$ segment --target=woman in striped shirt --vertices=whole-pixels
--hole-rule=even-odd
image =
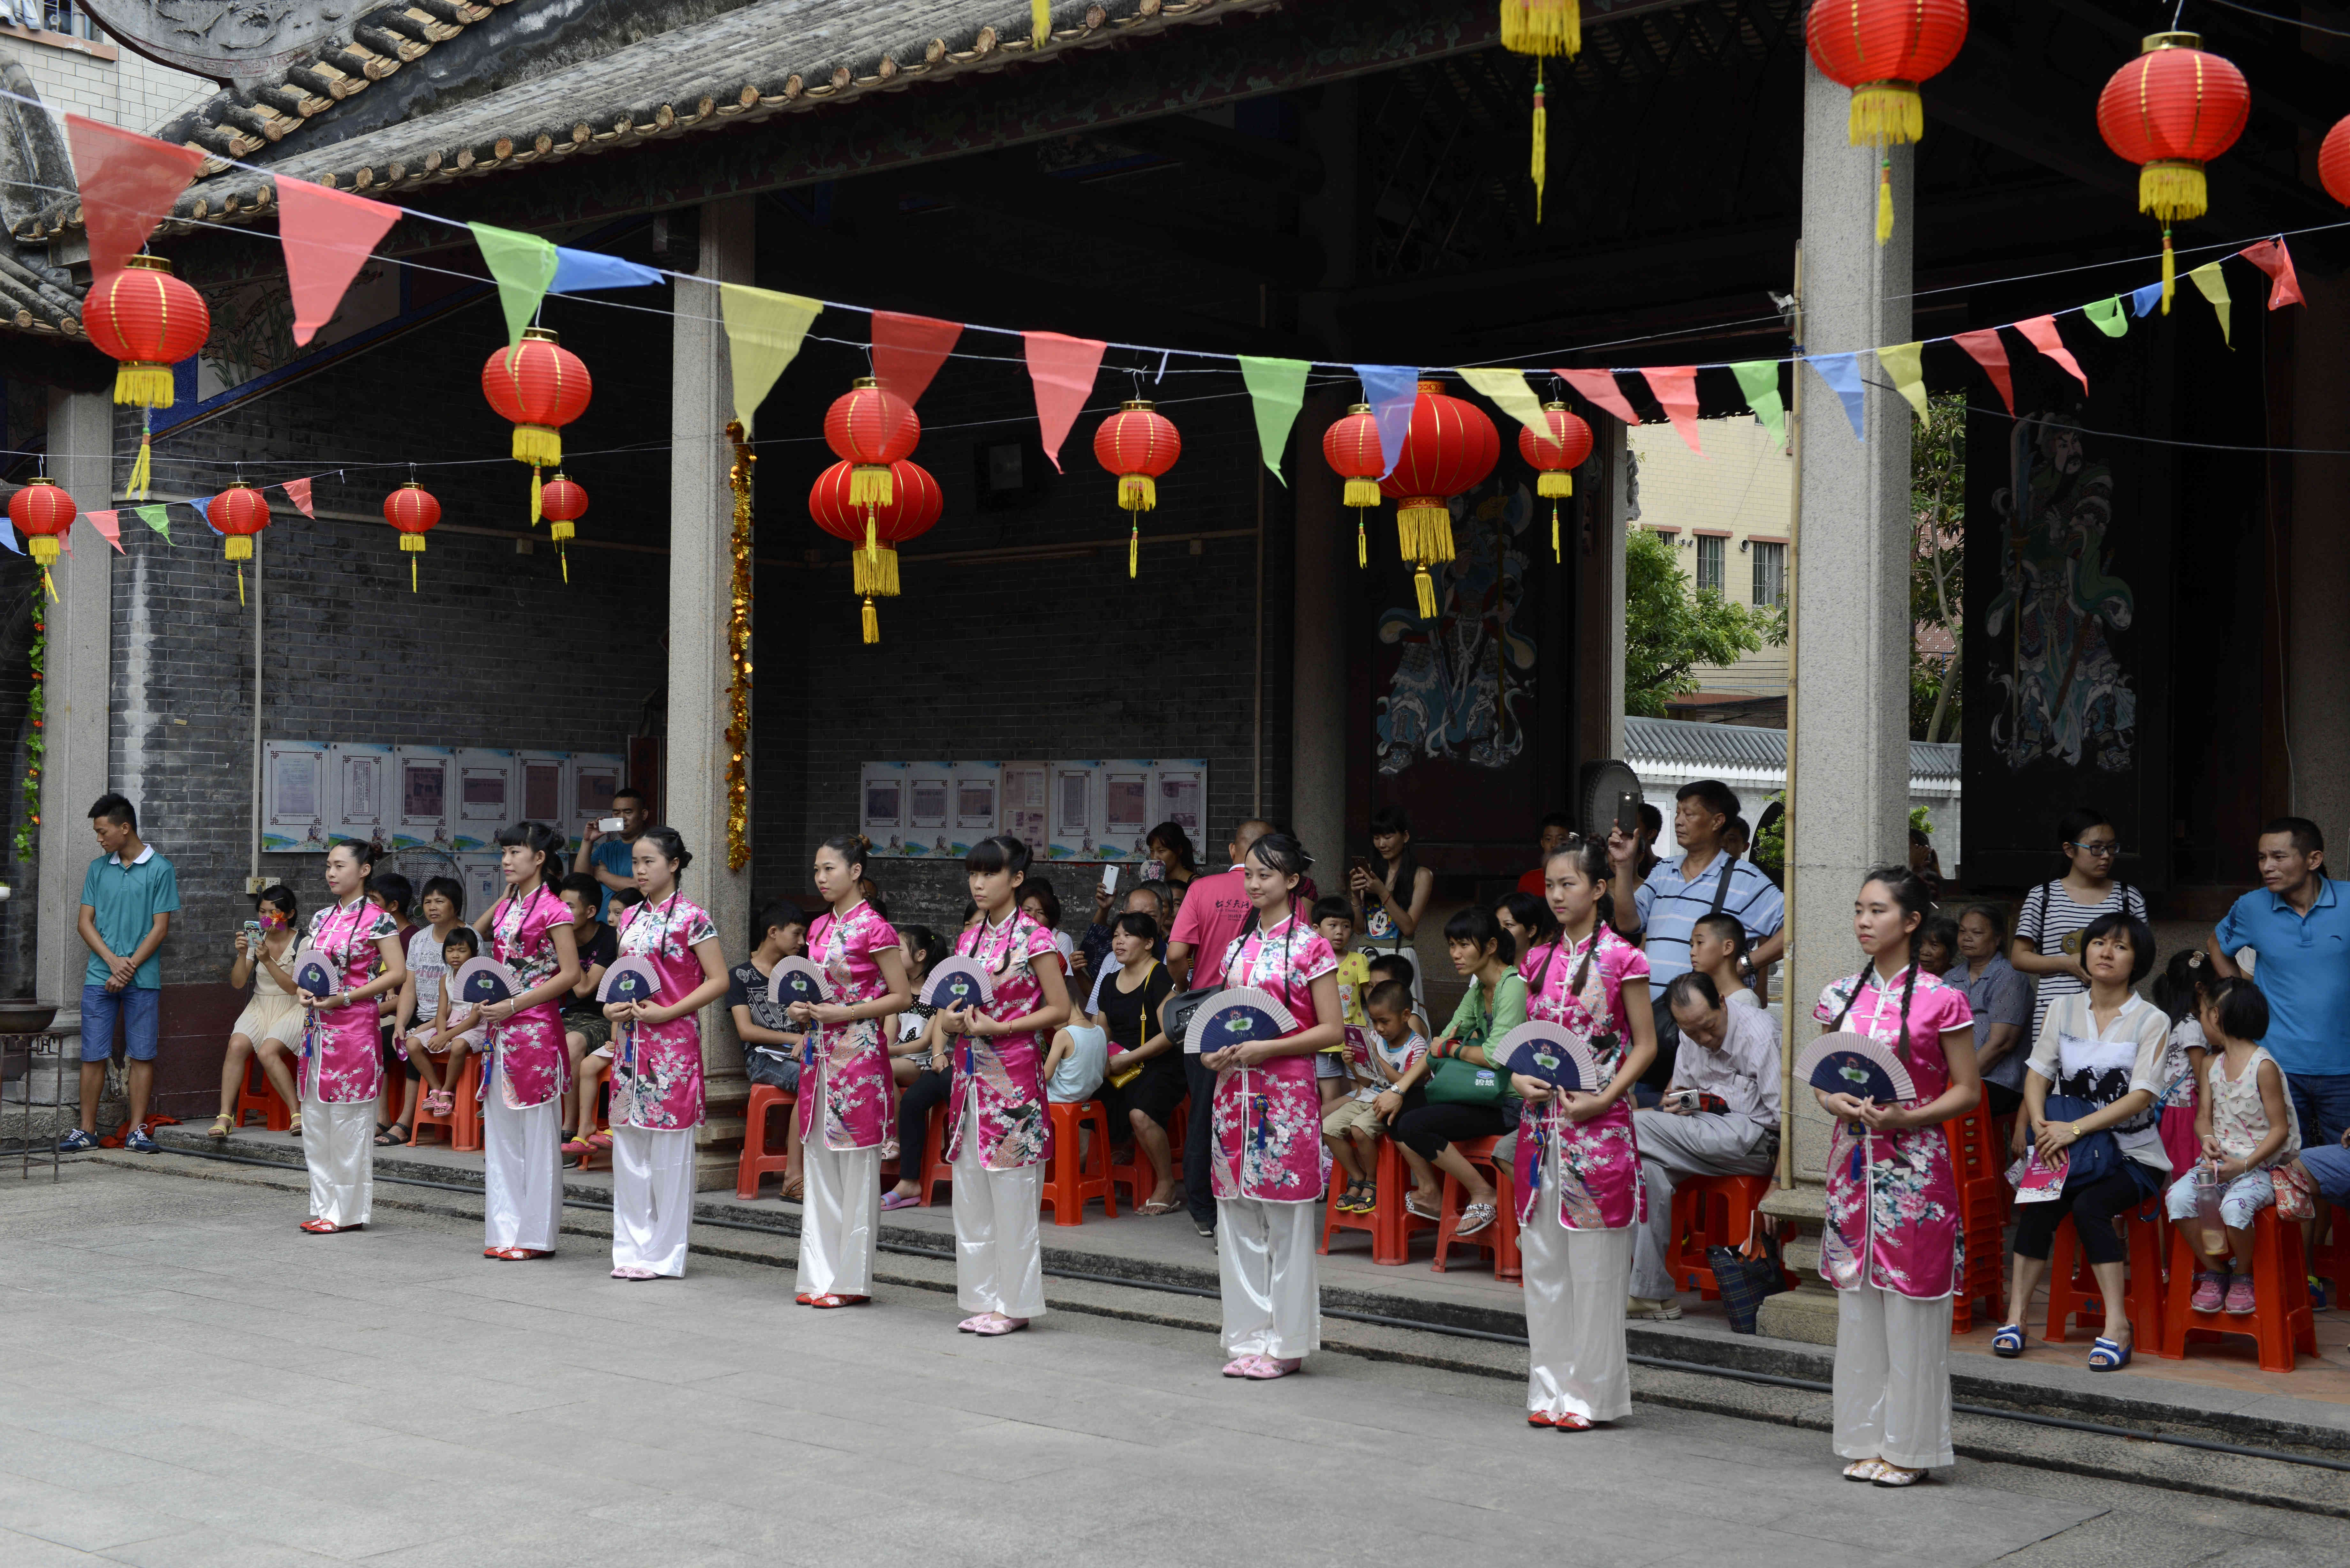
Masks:
[[[2148,917],[2143,893],[2115,877],[2122,847],[2115,826],[2099,808],[2084,805],[2068,812],[2057,824],[2060,853],[2067,859],[2065,874],[2033,888],[2024,898],[2010,946],[2012,967],[2038,981],[2031,1035],[1992,1065],[1986,1083],[2020,1093],[2023,1063],[2031,1055],[2051,1006],[2061,998],[2085,993],[2088,988],[2081,954],[2084,930],[2103,915],[2118,912],[2143,921]],[[2029,1130],[2024,1118],[2017,1117],[2013,1152],[2021,1156]]]

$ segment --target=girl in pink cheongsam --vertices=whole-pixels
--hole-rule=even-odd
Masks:
[[[488,1027],[480,1086],[485,1171],[484,1255],[506,1262],[543,1256],[554,1249],[562,1199],[558,1153],[560,1099],[567,1086],[568,1061],[558,1006],[578,982],[579,967],[571,914],[548,878],[558,870],[564,835],[546,825],[525,820],[497,834],[508,892],[474,923],[487,940],[490,956],[515,971],[523,988],[514,998],[483,1006],[478,1016]]]
[[[1611,925],[1606,890],[1611,870],[1603,843],[1576,840],[1548,857],[1544,868],[1545,898],[1561,928],[1555,940],[1530,950],[1519,965],[1527,983],[1529,1021],[1556,1023],[1587,1043],[1606,1081],[1596,1093],[1558,1093],[1538,1079],[1517,1074],[1512,1082],[1524,1101],[1514,1166],[1530,1358],[1528,1424],[1576,1432],[1630,1413],[1625,1326],[1636,1231],[1645,1216],[1645,1197],[1629,1095],[1657,1052],[1647,957]]]
[[[962,1331],[993,1336],[1018,1331],[1045,1312],[1037,1223],[1044,1167],[1052,1154],[1052,1129],[1040,1068],[1045,1039],[1067,1018],[1069,1008],[1062,958],[1052,933],[1019,910],[1017,897],[1031,857],[1024,841],[1001,835],[976,844],[965,857],[969,886],[979,917],[957,940],[956,953],[972,959],[993,975],[993,1001],[984,1009],[951,1007],[933,1020],[952,1054],[947,1156],[951,1166],[959,1303],[975,1314],[958,1325]]]
[[[301,1228],[317,1235],[364,1227],[370,1212],[375,1102],[380,1091],[382,1061],[376,1000],[400,988],[407,973],[395,923],[367,890],[373,866],[371,848],[355,840],[339,840],[328,852],[324,873],[331,901],[314,914],[303,946],[322,955],[338,974],[337,991],[324,999],[304,991],[297,997],[306,1017],[297,1073],[302,1111],[301,1136],[311,1184],[310,1217]]]
[[[1334,951],[1317,930],[1301,921],[1290,900],[1313,861],[1300,843],[1287,834],[1269,833],[1254,840],[1243,863],[1243,884],[1253,912],[1251,925],[1229,944],[1222,962],[1223,986],[1258,988],[1276,998],[1297,1022],[1298,1031],[1278,1039],[1239,1044],[1201,1056],[1201,1066],[1216,1074],[1211,1133],[1211,1187],[1217,1202],[1223,1345],[1234,1358],[1222,1370],[1229,1377],[1270,1381],[1295,1372],[1319,1342],[1318,1251],[1320,1210],[1332,1161],[1321,1133],[1322,1114],[1313,1057],[1344,1040]]]
[[[1962,1269],[1961,1210],[1943,1122],[1971,1110],[1981,1093],[1970,1010],[1962,992],[1919,968],[1912,943],[1930,903],[1927,888],[1911,869],[1888,866],[1868,873],[1855,903],[1855,927],[1867,966],[1825,989],[1814,1015],[1828,1033],[1845,1030],[1888,1046],[1907,1064],[1916,1094],[1907,1103],[1888,1105],[1813,1090],[1820,1106],[1837,1119],[1827,1158],[1821,1271],[1840,1299],[1832,1399],[1835,1450],[1848,1460],[1846,1479],[1888,1487],[1912,1486],[1928,1468],[1952,1464],[1948,1358],[1954,1291]]]
[[[693,1135],[703,1116],[703,1064],[699,1012],[726,992],[727,971],[715,926],[706,911],[681,896],[677,879],[693,858],[674,828],[657,826],[646,828],[631,846],[632,874],[644,899],[622,914],[617,938],[618,955],[648,960],[660,981],[651,1001],[608,1003],[602,1010],[615,1028],[610,1087],[614,1182],[613,1277],[631,1281],[682,1276],[694,1192]]]
[[[868,1300],[882,1150],[892,1131],[891,1072],[882,1021],[910,1005],[911,992],[899,935],[866,899],[861,887],[870,842],[859,834],[826,839],[816,854],[813,869],[816,889],[831,907],[807,930],[808,958],[826,972],[836,1000],[826,1003],[793,1002],[789,1020],[809,1030],[805,1039],[796,1106],[806,1184],[795,1301],[827,1310]],[[901,1154],[901,1169],[920,1169],[920,1147]]]

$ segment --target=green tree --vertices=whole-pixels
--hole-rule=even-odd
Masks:
[[[1912,469],[1913,556],[1910,587],[1913,628],[1911,667],[1910,737],[1933,742],[1956,736],[1961,726],[1962,566],[1961,552],[1965,516],[1965,400],[1961,394],[1930,398],[1928,415],[1913,426]],[[1937,646],[1921,649],[1921,640]]]
[[[1729,665],[1744,654],[1785,639],[1783,613],[1776,610],[1760,613],[1725,599],[1718,591],[1694,589],[1682,574],[1672,545],[1649,529],[1633,528],[1626,545],[1626,713],[1632,716],[1662,717],[1669,699],[1698,690],[1697,668]]]

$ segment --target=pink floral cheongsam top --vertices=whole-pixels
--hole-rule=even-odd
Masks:
[[[379,1007],[370,1002],[316,1010],[305,1034],[303,1091],[325,1104],[353,1104],[377,1099],[382,1086]],[[326,908],[315,912],[308,925],[306,945],[317,950],[337,971],[340,991],[356,990],[379,977],[382,967],[379,939],[398,936],[398,926],[381,907],[363,896],[349,905]]]
[[[974,1108],[983,1165],[990,1170],[1014,1169],[1047,1161],[1053,1147],[1052,1128],[1040,1070],[1043,1053],[1037,1034],[1034,1033],[992,1038],[952,1036],[952,1084],[947,1158],[958,1158],[969,1106]],[[1000,926],[983,921],[958,936],[955,951],[976,961],[993,976],[993,1001],[986,1014],[997,1022],[1025,1016],[1041,1007],[1044,993],[1032,967],[1040,958],[1063,962],[1054,935],[1024,913],[1014,912]]]
[[[1836,1289],[1871,1286],[1924,1301],[1951,1294],[1962,1266],[1964,1243],[1959,1197],[1945,1129],[1940,1125],[1870,1133],[1839,1119],[1827,1158],[1821,1273]],[[1950,1077],[1941,1033],[1971,1026],[1972,1013],[1963,993],[1929,972],[1918,972],[1908,1007],[1905,1054],[1916,1096],[1908,1105],[1929,1103],[1948,1089]],[[1885,982],[1871,970],[1825,987],[1814,1016],[1823,1024],[1834,1023],[1856,987],[1862,988],[1841,1028],[1892,1046],[1901,1035],[1904,974]]]
[[[610,1116],[614,1124],[654,1130],[688,1130],[701,1124],[703,1114],[703,1066],[699,1017],[691,1014],[660,1023],[615,1024]],[[660,978],[656,1004],[670,1007],[692,993],[706,979],[694,948],[718,935],[711,917],[698,906],[674,894],[659,904],[639,904],[622,913],[617,942],[619,956],[647,959]]]
[[[808,1029],[803,1049],[802,1085],[795,1111],[804,1142],[815,1136],[814,1118],[821,1101],[825,1146],[836,1152],[880,1147],[892,1136],[890,1067],[881,1019],[866,1019],[838,1025]],[[806,940],[809,957],[826,973],[838,1005],[851,1006],[887,996],[889,987],[876,955],[902,946],[899,933],[868,903],[860,902],[844,918],[828,911],[813,922]]]
[[[501,1081],[506,1106],[524,1110],[548,1102],[569,1087],[569,1064],[558,1002],[551,1000],[525,1009],[490,1031],[488,1055],[480,1092],[485,1097],[493,1076]],[[550,933],[572,921],[567,909],[557,895],[543,885],[517,902],[510,894],[494,908],[490,926],[490,956],[511,969],[519,980],[521,992],[536,989],[556,976],[561,963]]]
[[[1217,1199],[1299,1203],[1318,1201],[1326,1188],[1331,1158],[1321,1134],[1322,1113],[1313,1055],[1285,1055],[1252,1067],[1227,1068],[1219,1075],[1213,1099],[1211,1189]],[[1300,1033],[1320,1023],[1312,994],[1312,981],[1338,969],[1338,958],[1326,940],[1293,914],[1269,929],[1244,931],[1227,947],[1223,966],[1224,987],[1253,986],[1270,993],[1295,1017]]]
[[[1555,1098],[1525,1108],[1516,1146],[1515,1181],[1521,1224],[1531,1223],[1546,1193],[1554,1198],[1556,1221],[1568,1230],[1615,1230],[1640,1224],[1647,1213],[1630,1095],[1626,1094],[1602,1114],[1580,1123],[1569,1120]],[[1645,953],[1603,921],[1585,942],[1562,941],[1531,949],[1519,966],[1529,988],[1528,1021],[1556,1023],[1589,1044],[1602,1075],[1616,1075],[1633,1044],[1622,987],[1628,981],[1647,981],[1650,971]]]

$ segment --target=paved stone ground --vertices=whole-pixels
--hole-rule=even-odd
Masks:
[[[1208,1337],[1179,1328],[1058,1312],[1028,1334],[986,1344],[955,1334],[950,1298],[901,1285],[872,1308],[818,1315],[790,1305],[790,1274],[754,1262],[697,1257],[685,1281],[623,1285],[593,1240],[570,1237],[554,1260],[511,1266],[481,1259],[477,1221],[382,1208],[369,1232],[321,1240],[298,1232],[299,1199],[276,1189],[80,1163],[58,1185],[0,1183],[0,1559],[11,1568],[94,1563],[253,1568],[353,1561],[408,1565],[961,1564],[1485,1562],[1563,1552],[1588,1563],[1906,1563],[2230,1562],[2313,1564],[2350,1560],[2342,1523],[1971,1460],[1932,1487],[1895,1494],[1843,1483],[1817,1432],[1648,1405],[1608,1432],[1568,1438],[1523,1428],[1511,1385],[1458,1373],[1332,1353],[1281,1385],[1228,1383]]]

